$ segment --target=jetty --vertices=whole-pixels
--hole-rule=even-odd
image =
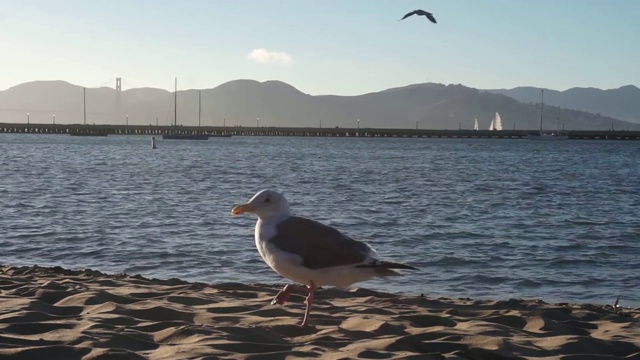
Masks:
[[[482,130],[460,129],[445,130],[425,129],[360,128],[343,128],[339,127],[329,128],[295,127],[243,127],[205,126],[175,126],[141,125],[73,124],[0,123],[0,133],[49,134],[77,134],[140,135],[159,136],[163,134],[189,135],[202,134],[225,137],[232,136],[287,136],[310,137],[367,137],[434,138],[474,138],[497,139],[527,139],[527,134],[539,131],[534,129],[528,130]],[[567,130],[570,139],[589,140],[640,140],[640,131],[590,130]]]

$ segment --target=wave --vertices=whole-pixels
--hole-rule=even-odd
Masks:
[[[428,265],[433,266],[445,266],[443,267],[452,266],[478,265],[484,265],[488,263],[485,261],[454,256],[444,256],[439,259],[435,261],[428,263]]]

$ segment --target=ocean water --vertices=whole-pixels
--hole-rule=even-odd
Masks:
[[[1,134],[0,139],[0,264],[58,266],[75,269],[92,268],[100,271],[207,282],[284,283],[261,259],[253,242],[254,217],[230,217],[231,206],[248,200],[256,191],[267,188],[281,191],[289,200],[294,213],[326,223],[355,238],[368,241],[383,258],[411,264],[421,269],[406,276],[355,284],[360,287],[432,297],[490,299],[535,298],[550,302],[585,302],[610,305],[620,293],[622,306],[640,307],[640,142],[600,141],[533,142],[528,140],[254,137],[213,138],[208,141],[158,141],[158,150],[151,149],[149,136],[72,137],[61,135]]]

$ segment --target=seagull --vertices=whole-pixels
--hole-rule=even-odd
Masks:
[[[346,287],[354,283],[377,277],[397,276],[402,275],[392,269],[418,270],[414,267],[398,263],[380,260],[374,250],[367,244],[345,235],[336,229],[313,220],[291,215],[288,203],[284,196],[277,192],[269,190],[262,190],[252,197],[247,203],[235,206],[231,211],[232,216],[247,213],[254,213],[258,218],[255,228],[255,243],[258,251],[266,263],[275,271],[286,278],[304,286],[287,284],[274,298],[270,304],[284,305],[291,292],[306,294],[306,308],[301,327],[307,326],[315,291],[318,287],[325,286]]]
[[[404,17],[398,21],[404,20],[404,19],[413,15],[426,16],[433,24],[437,23],[436,19],[435,18],[432,13],[419,9],[418,9],[404,15]]]

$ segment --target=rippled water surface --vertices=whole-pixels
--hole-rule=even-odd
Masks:
[[[90,268],[112,273],[121,272],[207,282],[285,282],[263,263],[253,244],[254,217],[230,217],[231,206],[247,200],[258,190],[268,188],[282,191],[292,204],[293,213],[329,224],[356,238],[367,240],[383,257],[416,265],[420,271],[386,281],[368,281],[357,286],[431,296],[503,299],[517,297],[576,302],[610,303],[622,292],[621,306],[640,306],[640,142],[610,141],[573,141],[546,143],[524,140],[242,137],[213,138],[208,141],[158,141],[158,150],[151,150],[149,137],[111,136],[106,138],[0,134],[0,263],[7,265],[58,265],[73,269]]]

